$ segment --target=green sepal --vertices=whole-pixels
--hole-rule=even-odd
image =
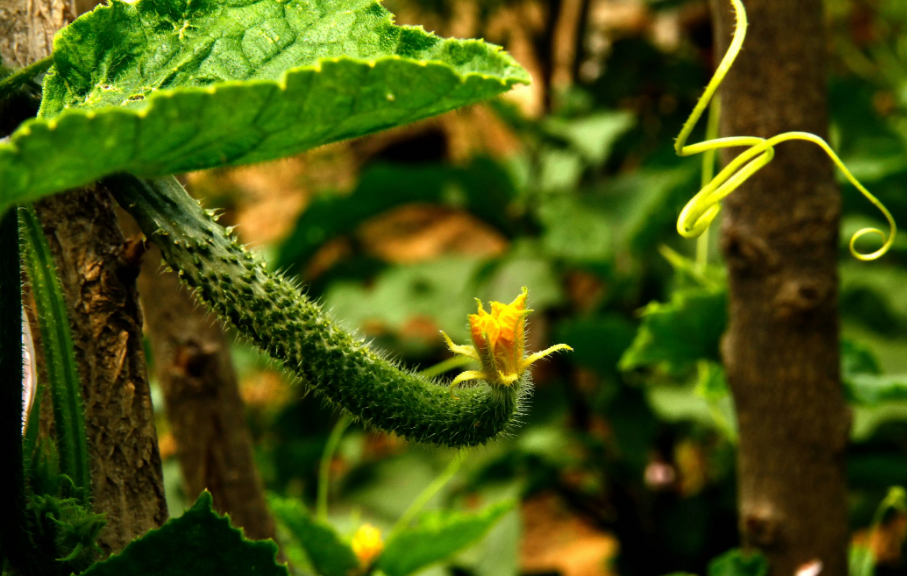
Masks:
[[[35,529],[33,536],[40,549],[46,553],[52,550],[55,574],[79,573],[89,567],[101,551],[97,543],[98,536],[106,523],[105,515],[92,513],[90,506],[75,498],[65,498],[52,495],[33,495],[30,499],[28,506]]]
[[[276,563],[277,545],[272,541],[252,541],[245,538],[240,530],[231,526],[228,517],[218,515],[213,509],[213,498],[206,490],[199,497],[195,504],[180,517],[169,521],[159,529],[152,530],[130,544],[121,552],[83,572],[81,576],[195,576],[203,575],[232,576],[289,576],[286,567]]]

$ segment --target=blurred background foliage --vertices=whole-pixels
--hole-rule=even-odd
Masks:
[[[674,233],[675,216],[698,187],[701,163],[673,156],[673,141],[715,65],[708,5],[704,0],[386,0],[400,23],[419,24],[444,36],[481,37],[504,46],[533,74],[534,83],[499,100],[407,127],[267,165],[187,175],[190,189],[268,259],[273,267],[299,279],[344,324],[407,365],[423,370],[450,358],[438,330],[466,343],[466,314],[475,311],[473,297],[510,301],[523,285],[530,287],[530,350],[565,341],[576,350],[537,364],[532,408],[516,435],[466,453],[416,446],[389,435],[350,426],[330,460],[329,518],[346,539],[365,521],[387,533],[419,493],[458,458],[460,470],[427,504],[427,510],[474,511],[514,498],[519,506],[501,508],[486,536],[418,573],[426,576],[603,575],[647,576],[682,570],[703,574],[709,559],[737,545],[734,484],[735,419],[720,365],[719,342],[726,318],[725,284],[714,230],[709,268],[698,270],[692,261],[696,246]],[[855,544],[878,558],[877,575],[904,573],[907,515],[890,515],[876,531],[866,530],[889,486],[907,481],[907,235],[901,235],[892,253],[877,263],[850,259],[842,239],[840,308],[845,389],[853,404],[853,442],[849,452],[851,518]],[[903,0],[826,0],[833,145],[853,171],[890,209],[899,223],[907,223],[907,6]],[[287,380],[277,366],[239,340],[233,349],[260,469],[275,507],[315,506],[321,453],[339,416]],[[843,181],[842,238],[868,223],[882,227],[877,211]],[[161,413],[161,441],[172,516],[185,507],[172,436]]]

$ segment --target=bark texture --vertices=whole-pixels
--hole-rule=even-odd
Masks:
[[[139,263],[124,260],[124,239],[116,221],[115,204],[105,189],[96,186],[51,197],[35,204],[53,252],[67,300],[83,391],[92,475],[93,508],[107,514],[107,524],[98,542],[106,554],[119,551],[133,539],[162,524],[168,517],[142,341],[141,316],[134,284]],[[0,0],[0,55],[6,63],[21,67],[49,55],[54,33],[82,12],[95,6],[95,0]]]
[[[253,448],[228,343],[218,321],[207,313],[180,282],[176,273],[162,270],[163,263],[158,248],[151,243],[144,258],[139,283],[157,375],[163,389],[168,419],[177,445],[177,453],[188,498],[193,501],[205,488],[213,494],[215,508],[222,513],[230,513],[232,524],[244,528],[246,536],[255,539],[276,538],[274,522],[268,511],[262,485],[254,459]]]
[[[115,203],[104,188],[94,187],[70,192],[37,202],[36,207],[56,260],[67,301],[85,403],[88,443],[92,468],[92,492],[94,510],[107,513],[107,525],[101,535],[100,543],[106,554],[119,551],[132,540],[167,520],[167,511],[142,340],[141,317],[135,285],[139,263],[124,248],[125,242],[116,220]]]
[[[822,576],[846,576],[848,535],[844,459],[851,417],[840,387],[837,266],[840,201],[831,163],[819,148],[806,142],[782,143],[773,162],[725,201],[722,247],[728,265],[730,288],[730,325],[723,344],[724,361],[737,408],[740,437],[738,460],[740,527],[745,545],[761,549],[770,559],[772,576],[790,576],[803,564],[819,559],[823,565]],[[751,26],[742,52],[722,88],[722,130],[725,135],[769,136],[788,131],[807,131],[826,137],[827,123],[824,32],[821,0],[745,0]],[[729,0],[711,0],[716,29],[717,49],[724,54],[735,24]]]
[[[18,69],[45,57],[51,53],[53,36],[60,29],[77,16],[78,10],[75,0],[0,0],[0,56],[7,65]]]

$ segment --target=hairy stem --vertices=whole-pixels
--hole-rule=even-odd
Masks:
[[[48,69],[53,63],[52,57],[48,56],[26,67],[13,71],[0,80],[0,100],[5,98],[14,91],[26,83],[32,80],[34,77]],[[0,76],[3,76],[1,72]]]
[[[60,457],[61,471],[71,479],[77,491],[77,496],[83,504],[88,503],[91,492],[90,469],[80,382],[73,344],[66,304],[51,252],[34,209],[30,206],[19,209],[19,221],[27,254],[26,263],[35,304],[53,406],[57,446]]]
[[[142,180],[121,174],[105,181],[123,208],[131,213],[147,236],[158,244],[166,261],[179,272],[182,279],[197,291],[198,297],[243,334],[300,378],[301,382],[335,405],[344,408],[365,425],[393,432],[415,441],[450,446],[472,446],[484,443],[513,426],[529,387],[524,379],[509,387],[481,385],[459,391],[459,400],[452,398],[447,388],[399,367],[332,322],[318,304],[312,302],[287,279],[269,274],[262,263],[238,244],[231,232],[222,229],[182,188],[175,179]]]
[[[22,380],[23,376],[20,256],[16,209],[11,209],[0,217],[0,275],[0,411],[0,460],[3,464],[7,490],[0,502],[0,539],[3,545],[3,551],[15,569],[27,574],[35,573],[37,561],[33,545],[29,536],[22,444]]]

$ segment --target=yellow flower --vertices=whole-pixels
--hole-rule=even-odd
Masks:
[[[369,524],[364,524],[355,532],[352,542],[352,548],[360,563],[363,568],[368,567],[383,550],[384,546],[380,530]]]
[[[465,381],[472,380],[484,380],[493,385],[508,386],[517,381],[532,363],[558,350],[573,350],[563,343],[525,357],[525,323],[527,315],[533,311],[525,308],[529,290],[524,287],[521,294],[510,304],[491,302],[491,313],[486,312],[481,301],[477,300],[478,312],[469,316],[469,323],[472,340],[475,346],[462,346],[454,344],[446,334],[442,332],[449,348],[454,353],[466,356],[481,363],[481,371],[466,371],[457,376],[451,383],[451,394],[456,386]]]

